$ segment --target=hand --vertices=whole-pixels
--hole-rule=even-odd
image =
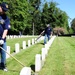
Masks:
[[[4,44],[4,40],[0,40],[0,45],[3,45]]]

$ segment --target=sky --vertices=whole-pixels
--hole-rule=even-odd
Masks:
[[[71,19],[69,19],[69,22],[73,21],[71,20],[75,18],[75,0],[45,0],[45,1],[50,2],[50,1],[57,2],[59,5],[56,6],[61,9],[61,10],[66,12],[67,14]],[[43,1],[44,3],[44,0],[42,0]]]

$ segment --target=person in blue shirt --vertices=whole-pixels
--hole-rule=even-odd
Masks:
[[[48,24],[44,31],[45,36],[44,41],[44,46],[46,43],[48,38],[48,42],[50,39],[50,35],[52,34],[52,30],[50,26],[50,24]]]
[[[8,9],[8,4],[5,2],[4,2],[0,4],[0,47],[1,47],[6,50],[7,50],[6,39],[6,35],[7,37],[8,30],[10,27],[10,21],[6,14],[6,12]],[[1,60],[0,65],[0,69],[5,70],[3,71],[7,71],[6,66],[6,52],[4,52],[1,48],[0,50]]]

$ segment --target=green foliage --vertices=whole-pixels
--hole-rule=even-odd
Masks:
[[[71,28],[69,28],[69,32],[70,34],[74,33],[73,29]]]
[[[71,23],[71,27],[73,31],[74,34],[75,32],[75,18],[74,18]]]
[[[9,1],[5,0],[9,5],[9,12],[7,12],[8,15],[10,19],[11,23],[11,30],[14,31],[18,32],[21,31],[23,32],[25,29],[27,25],[27,23],[29,19],[28,18],[30,14],[28,12],[29,9],[28,4],[29,6],[28,1],[24,0],[13,0],[15,1],[11,0]]]
[[[30,10],[29,10],[32,17],[31,24],[32,24],[32,28],[30,29],[34,30],[32,29],[34,25],[35,31],[33,31],[34,34],[32,35],[39,33],[37,32],[39,28],[38,29],[38,25],[39,25],[41,21],[40,17],[42,17],[40,15],[41,13],[39,9],[41,3],[40,0],[29,0],[30,8]]]
[[[27,4],[29,4],[25,1],[22,1],[16,0],[15,2],[14,0],[14,5],[12,6],[13,8],[11,18],[12,19],[11,24],[15,31],[23,31],[25,28],[27,23],[28,17],[27,19],[28,15],[28,14],[27,10],[28,12]],[[11,11],[10,10],[10,12],[11,12]]]
[[[66,13],[67,12],[64,12],[58,8],[56,6],[59,4],[55,2],[50,2],[50,4],[46,3],[44,5],[42,13],[42,22],[45,28],[46,24],[52,24],[50,25],[54,28],[59,26],[60,27],[64,27],[66,30],[68,26],[68,17]]]
[[[11,30],[9,30],[16,33],[14,34],[19,33],[20,30],[22,33],[23,34],[32,34],[32,31],[36,36],[36,34],[40,34],[41,31],[45,29],[46,25],[47,24],[51,24],[51,27],[54,28],[60,26],[58,27],[62,27],[66,29],[67,31],[68,27],[68,17],[66,13],[67,12],[65,12],[61,10],[57,7],[58,3],[50,1],[52,2],[43,4],[43,8],[41,5],[41,0],[1,0],[0,2],[6,1],[9,5],[9,11],[7,13],[10,19],[11,25]]]

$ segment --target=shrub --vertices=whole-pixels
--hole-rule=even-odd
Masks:
[[[61,27],[62,28],[59,27],[57,27],[53,29],[53,33],[56,35],[64,35],[65,31],[65,29]]]

